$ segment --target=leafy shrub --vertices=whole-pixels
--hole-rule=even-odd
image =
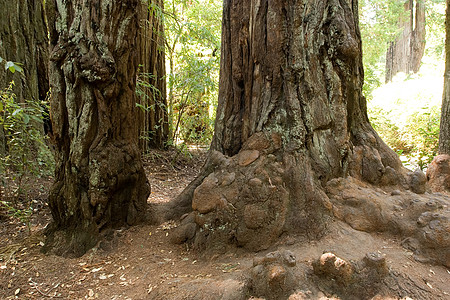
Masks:
[[[438,153],[439,130],[440,122],[440,109],[436,106],[422,108],[421,112],[409,116],[406,120],[404,126],[400,127],[393,121],[393,117],[390,112],[378,107],[373,107],[369,109],[370,120],[372,125],[384,142],[400,155],[403,161],[407,165],[411,165],[419,166],[422,170],[427,166]]]
[[[12,91],[13,83],[7,88],[0,91],[0,128],[6,148],[0,151],[0,172],[3,176],[0,183],[3,190],[3,195],[0,194],[0,204],[13,216],[18,218],[29,226],[32,209],[31,204],[32,202],[28,195],[30,190],[29,181],[30,177],[39,177],[52,174],[54,167],[54,161],[52,153],[47,146],[41,129],[44,115],[44,103],[34,100],[30,100],[20,103],[17,101],[16,96]]]
[[[410,145],[413,147],[410,156],[411,160],[415,162],[423,170],[433,159],[438,153],[440,125],[440,109],[437,107],[430,107],[432,108],[425,107],[421,113],[411,116],[409,119],[405,129],[409,134]]]
[[[377,132],[386,144],[399,154],[405,154],[409,153],[412,149],[408,140],[408,135],[400,128],[389,118],[390,114],[390,111],[386,111],[379,107],[369,107],[368,112],[370,121],[373,127]]]
[[[182,143],[209,144],[212,137],[213,125],[215,117],[213,113],[217,104],[217,94],[219,79],[221,35],[221,24],[222,6],[220,2],[204,0],[189,2],[178,0],[169,0],[165,5],[164,17],[166,46],[165,50],[168,67],[167,72],[169,124],[171,135],[170,144],[175,145]]]

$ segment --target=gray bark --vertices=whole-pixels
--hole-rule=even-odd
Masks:
[[[49,203],[54,223],[48,228],[45,250],[64,256],[79,256],[95,245],[107,229],[126,225],[132,225],[144,220],[147,206],[146,201],[150,190],[140,157],[137,141],[135,94],[138,53],[137,40],[139,28],[140,0],[96,0],[92,1],[78,0],[56,1],[47,1],[48,7],[51,51],[50,60],[50,80],[52,87],[51,110],[56,148],[56,161],[55,182],[50,192]]]

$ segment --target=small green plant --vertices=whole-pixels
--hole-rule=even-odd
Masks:
[[[400,155],[408,153],[412,150],[412,148],[407,140],[407,136],[402,129],[393,122],[390,118],[390,113],[379,107],[369,107],[368,112],[370,121],[373,127],[377,132],[386,144],[387,144],[396,152]]]
[[[17,101],[16,96],[13,92],[13,82],[9,87],[0,91],[0,129],[4,138],[6,149],[0,152],[0,173],[3,174],[1,185],[3,193],[0,198],[2,206],[8,211],[10,215],[25,223],[30,230],[30,221],[32,213],[32,201],[29,197],[30,185],[30,179],[52,174],[54,166],[54,160],[51,152],[45,143],[42,131],[42,126],[44,114],[44,106],[46,104],[36,100],[30,100],[20,103]]]
[[[440,126],[440,111],[438,107],[430,107],[432,108],[425,107],[421,113],[411,116],[406,127],[406,131],[410,132],[412,145],[411,158],[418,164],[421,169],[424,169],[433,159],[438,153]]]
[[[370,120],[374,128],[383,140],[389,146],[402,158],[402,162],[407,166],[418,166],[424,170],[427,166],[438,153],[438,149],[440,118],[440,109],[436,106],[422,108],[422,112],[419,112],[408,117],[404,125],[400,127],[393,121],[393,117],[390,112],[378,107],[373,107],[369,109]]]
[[[11,73],[15,73],[16,71],[21,73],[23,70],[20,63],[13,62],[11,61],[7,61],[0,57],[0,64],[3,63],[6,65],[4,66],[5,70],[9,70]]]

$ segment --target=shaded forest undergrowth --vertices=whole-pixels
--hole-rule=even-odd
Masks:
[[[358,231],[341,221],[335,221],[330,224],[327,235],[318,241],[306,242],[291,236],[282,236],[277,244],[264,252],[250,253],[238,248],[222,253],[203,253],[190,248],[187,244],[175,245],[171,242],[179,221],[162,221],[166,203],[177,196],[196,175],[206,155],[202,151],[187,155],[173,152],[153,152],[145,160],[145,167],[152,189],[149,201],[149,209],[154,217],[153,222],[112,232],[107,238],[81,258],[69,259],[41,254],[40,250],[43,244],[43,229],[51,219],[49,210],[45,203],[51,179],[43,179],[34,186],[31,197],[36,203],[31,225],[32,234],[28,235],[28,227],[0,211],[0,299],[41,299],[45,298],[84,299],[254,299],[261,294],[267,299],[369,299],[443,299],[450,297],[450,271],[443,266],[433,264],[424,257],[416,255],[400,237],[387,234]],[[386,275],[369,274],[365,271],[368,261],[378,261],[378,257],[384,257],[381,262],[386,264]],[[326,252],[335,254],[338,258],[334,262],[333,270],[321,270],[319,257]],[[332,257],[322,256],[323,260]]]

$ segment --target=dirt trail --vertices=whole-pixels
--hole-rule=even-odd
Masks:
[[[385,255],[391,276],[386,285],[394,298],[380,297],[375,299],[450,299],[450,272],[445,267],[418,261],[414,254],[401,246],[401,241],[388,235],[370,234],[355,230],[344,223],[336,221],[330,225],[327,235],[318,241],[306,243],[288,236],[283,236],[278,244],[267,250],[259,253],[249,253],[238,248],[224,254],[205,254],[194,251],[186,245],[174,245],[170,243],[172,229],[178,225],[174,221],[153,225],[147,224],[114,232],[110,237],[81,258],[67,259],[55,256],[46,256],[40,253],[43,238],[40,232],[50,219],[48,208],[43,207],[34,220],[34,235],[23,240],[25,228],[8,218],[0,219],[1,236],[0,269],[0,299],[195,299],[251,299],[251,295],[239,294],[244,290],[254,258],[263,256],[272,251],[290,250],[296,257],[295,273],[304,285],[292,299],[335,299],[315,284],[316,278],[312,271],[312,262],[327,250],[348,261],[358,261],[371,251]],[[151,182],[152,192],[149,201],[151,207],[162,205],[174,197],[194,178],[202,163],[202,159],[197,157],[174,164],[171,158],[158,152],[146,162],[146,169]],[[157,215],[161,210],[155,209]]]

